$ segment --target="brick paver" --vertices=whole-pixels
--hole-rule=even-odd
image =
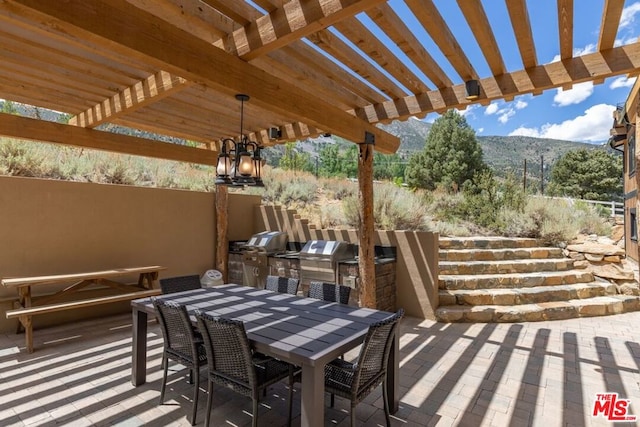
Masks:
[[[596,393],[613,392],[630,401],[630,413],[640,415],[640,312],[612,316],[513,324],[445,324],[411,318],[404,318],[401,328],[400,379],[401,399],[399,412],[391,419],[394,426],[587,426],[640,425],[640,422],[616,423],[592,415]],[[18,349],[23,343],[22,335],[0,335],[0,426],[162,426],[188,426],[187,415],[191,408],[191,387],[174,364],[164,405],[158,406],[162,341],[157,323],[150,323],[148,383],[135,389],[130,383],[131,341],[130,315],[122,315],[38,330],[35,336],[36,351],[30,355]],[[212,426],[246,426],[251,424],[251,401],[222,388],[215,387]],[[260,407],[260,425],[277,426],[286,425],[286,386],[278,383],[269,390]],[[384,425],[381,390],[377,390],[357,407],[357,421],[364,426]],[[326,426],[348,426],[349,403],[337,397],[335,408],[325,408]],[[202,426],[206,402],[206,385],[202,383],[197,421]],[[294,426],[300,424],[299,389],[294,398]],[[356,357],[354,351],[346,357]]]

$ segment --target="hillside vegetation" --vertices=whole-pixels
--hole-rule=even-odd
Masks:
[[[566,201],[558,199],[542,199],[525,195],[513,180],[506,180],[501,188],[492,187],[493,180],[482,183],[468,191],[452,194],[442,191],[412,191],[389,182],[375,184],[375,222],[378,229],[432,230],[448,235],[497,234],[513,236],[540,237],[551,244],[569,239],[579,232],[606,234],[609,223],[587,204],[567,205]],[[175,188],[203,191],[213,191],[214,168],[175,162],[122,155],[8,139],[0,139],[0,175],[47,178],[76,181]],[[265,167],[265,189],[250,188],[239,190],[262,195],[264,203],[282,205],[298,210],[301,215],[320,227],[352,228],[358,226],[357,183],[346,179],[326,178],[317,179],[313,174]],[[487,221],[488,214],[493,220]]]

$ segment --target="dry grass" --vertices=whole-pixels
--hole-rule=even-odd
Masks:
[[[469,196],[461,192],[453,194],[449,191],[440,189],[430,192],[409,190],[388,182],[374,185],[374,210],[375,224],[378,229],[432,230],[444,235],[464,236],[486,234],[540,238],[551,244],[569,240],[579,233],[606,235],[611,228],[605,218],[591,205],[577,203],[569,206],[565,200],[525,197],[524,208],[515,208],[508,203],[498,207],[490,227],[480,226],[464,214]],[[215,176],[212,167],[66,147],[9,139],[0,139],[0,174],[29,177],[39,177],[65,180],[184,189],[199,191],[213,191]],[[328,178],[316,179],[312,174],[271,168],[267,166],[264,172],[265,189],[250,188],[239,190],[262,195],[263,203],[281,205],[295,210],[312,223],[323,228],[352,228],[358,224],[357,183],[346,179]],[[481,197],[473,202],[477,205],[489,203]],[[502,194],[512,194],[514,189],[508,189]]]

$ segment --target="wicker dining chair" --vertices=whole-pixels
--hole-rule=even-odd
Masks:
[[[294,372],[294,365],[254,352],[250,345],[243,322],[235,320],[215,317],[203,312],[196,312],[198,326],[203,335],[208,363],[208,397],[205,422],[205,427],[208,427],[212,408],[213,396],[213,383],[218,384],[231,389],[253,399],[253,417],[252,426],[257,427],[259,393],[269,386],[288,377],[289,381],[288,405],[288,425],[291,425]]]
[[[163,375],[160,398],[160,404],[163,405],[167,378],[169,359],[172,359],[191,371],[188,376],[194,381],[194,393],[191,418],[190,422],[194,426],[196,417],[199,386],[199,373],[200,367],[206,364],[206,352],[204,348],[202,337],[195,333],[185,306],[169,301],[165,301],[159,298],[151,298],[154,305],[164,338],[164,345],[162,361]]]
[[[160,279],[160,284],[161,290],[163,294],[167,294],[184,291],[202,288],[199,275],[185,275],[187,276],[182,276]]]
[[[370,325],[368,332],[362,345],[358,359],[354,362],[350,362],[339,359],[335,359],[327,364],[325,368],[325,391],[331,393],[331,406],[334,406],[334,396],[337,395],[350,400],[351,404],[350,410],[352,427],[356,426],[355,406],[381,384],[383,384],[383,400],[387,427],[390,426],[390,413],[387,388],[387,363],[399,321],[405,312],[401,309],[393,315],[383,320]]]
[[[266,279],[265,289],[277,292],[290,294],[295,295],[298,293],[299,279],[293,278],[281,277],[277,276],[269,275]]]
[[[311,281],[309,287],[309,292],[308,297],[329,302],[338,302],[342,304],[348,304],[351,290],[351,288],[349,287],[337,284],[315,281]]]

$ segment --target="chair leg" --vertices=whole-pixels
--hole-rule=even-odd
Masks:
[[[334,407],[335,400],[335,396],[332,392],[330,395],[330,407]]]
[[[258,402],[257,395],[254,399],[253,397],[253,414],[252,427],[257,427],[258,425]]]
[[[187,382],[189,384],[193,384],[194,379],[193,378],[193,369],[192,367],[189,371],[189,376]]]
[[[168,358],[163,353],[162,364],[163,374],[163,378],[161,386],[160,403],[158,404],[162,405],[164,400],[165,389],[167,380],[168,366]]]
[[[209,380],[208,383],[208,389],[207,387],[208,397],[206,410],[205,427],[209,427],[210,417],[212,407],[213,395],[212,397],[213,389],[213,382]]]
[[[386,379],[383,382],[383,400],[386,423],[387,427],[390,427],[391,423],[390,418],[390,409],[388,395]]]
[[[199,371],[198,367],[195,367],[190,371],[195,373],[195,383],[194,387],[195,389],[194,394],[194,398],[192,411],[191,424],[192,426],[195,425],[197,409],[198,398],[199,390]]]

